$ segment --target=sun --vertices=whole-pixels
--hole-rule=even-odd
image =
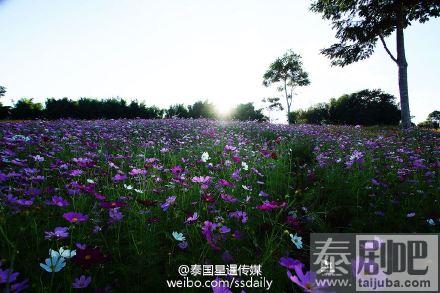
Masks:
[[[222,117],[228,116],[228,115],[232,113],[233,107],[233,106],[228,104],[222,103],[220,104],[216,104],[215,109],[218,114]]]

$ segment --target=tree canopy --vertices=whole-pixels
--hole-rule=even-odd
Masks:
[[[303,64],[301,56],[295,53],[291,49],[282,56],[276,59],[269,67],[269,68],[263,76],[263,85],[267,87],[274,84],[278,85],[278,91],[284,92],[287,106],[287,113],[290,112],[293,96],[297,87],[306,86],[310,84],[308,73],[303,68]]]

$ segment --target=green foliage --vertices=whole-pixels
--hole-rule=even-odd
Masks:
[[[262,110],[260,109],[257,110],[252,103],[247,103],[245,104],[240,104],[236,106],[232,113],[232,119],[236,120],[245,121],[250,120],[265,121],[267,118],[262,114]]]
[[[263,76],[263,85],[267,87],[275,84],[279,86],[278,89],[280,92],[284,92],[287,105],[287,113],[289,113],[296,87],[308,86],[310,82],[307,72],[303,68],[303,64],[301,58],[301,56],[290,50],[281,57],[276,59],[269,67],[269,68]]]
[[[143,103],[138,103],[136,100],[127,105],[126,101],[122,99],[113,99],[99,100],[88,98],[82,98],[78,101],[74,101],[67,98],[57,100],[53,99],[47,99],[45,104],[44,117],[48,119],[70,118],[89,119],[98,119],[102,118],[107,119],[130,118],[136,118],[155,119],[162,118],[163,111],[156,107],[148,107]]]
[[[177,105],[172,105],[166,110],[165,111],[165,117],[168,118],[178,117],[181,118],[190,118],[188,109],[185,105],[181,104],[175,104]]]
[[[0,86],[0,98],[4,96],[6,92],[6,88],[4,86]]]
[[[322,53],[331,59],[333,65],[344,66],[368,58],[373,54],[377,41],[380,40],[384,43],[384,38],[391,35],[396,29],[399,16],[403,17],[402,26],[403,29],[410,25],[412,21],[426,22],[431,17],[436,17],[440,16],[440,4],[438,0],[416,1],[396,1],[392,0],[378,1],[352,0],[339,1],[325,0],[315,0],[311,6],[311,10],[318,13],[321,13],[323,18],[331,21],[339,42],[323,50]]]
[[[207,101],[201,102],[203,101],[200,101],[196,102],[192,105],[188,107],[189,117],[197,119],[198,118],[205,118],[212,119],[216,117],[215,110],[215,108],[213,104]]]
[[[419,127],[426,128],[431,128],[438,129],[440,126],[440,111],[436,110],[436,111],[431,112],[428,116],[426,120],[418,124]]]
[[[366,90],[344,95],[337,99],[331,99],[330,103],[320,103],[304,111],[293,112],[292,117],[295,116],[295,122],[301,121],[312,124],[319,124],[326,123],[333,124],[364,125],[368,126],[375,125],[398,125],[400,118],[400,111],[398,107],[395,103],[395,97],[380,90]]]
[[[33,100],[34,99],[22,98],[15,103],[14,106],[11,111],[11,115],[13,119],[34,119],[41,118],[43,114],[42,107],[41,103],[34,103]]]

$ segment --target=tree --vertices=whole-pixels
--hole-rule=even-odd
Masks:
[[[6,88],[4,86],[0,86],[0,98],[4,96],[6,92]]]
[[[366,90],[344,95],[337,99],[332,99],[329,108],[329,118],[330,122],[335,124],[362,125],[396,125],[399,123],[400,115],[400,111],[395,102],[395,97],[380,90]]]
[[[201,102],[203,101],[198,101],[188,107],[188,117],[196,119],[201,118],[205,118],[212,119],[216,117],[215,110],[214,111],[215,108],[213,104],[207,101]]]
[[[269,118],[268,116],[270,122],[271,120],[271,112],[274,111],[283,111],[284,109],[280,101],[280,98],[278,97],[272,97],[268,98],[263,98],[262,101],[265,105],[265,108],[268,112]]]
[[[35,103],[34,104],[33,99],[22,98],[14,104],[14,106],[11,111],[11,115],[13,119],[36,119],[41,117],[42,115],[42,105],[39,103]]]
[[[166,110],[164,111],[166,112],[165,117],[168,118],[176,118],[174,117],[183,118],[189,118],[189,114],[188,110],[186,106],[182,104],[175,104],[177,105],[172,105]]]
[[[245,121],[251,120],[264,121],[266,120],[266,117],[262,114],[262,110],[260,109],[255,109],[253,103],[248,103],[244,104],[240,104],[236,106],[232,112],[232,119],[236,120]]]
[[[438,129],[440,126],[440,111],[436,110],[436,111],[431,112],[428,116],[426,120],[418,124],[419,127],[429,128],[433,128]]]
[[[291,50],[290,50],[281,57],[276,59],[269,67],[263,77],[263,85],[267,87],[273,84],[279,84],[278,90],[282,92],[284,91],[287,108],[287,115],[290,113],[293,96],[297,87],[306,86],[310,84],[308,73],[304,71],[301,56],[295,53]]]
[[[436,0],[344,0],[337,1],[329,0],[315,0],[311,7],[312,11],[322,13],[324,19],[331,20],[339,42],[321,51],[321,53],[332,59],[332,65],[343,66],[368,58],[373,54],[376,44],[380,40],[385,50],[392,60],[397,64],[400,96],[402,127],[407,128],[411,126],[407,74],[408,65],[405,54],[404,31],[413,21],[426,22],[431,17],[440,17],[440,2]],[[384,39],[396,31],[396,57],[391,53]]]

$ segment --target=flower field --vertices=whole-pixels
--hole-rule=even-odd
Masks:
[[[48,122],[37,121],[0,123],[0,291],[9,292],[67,292],[82,289],[88,292],[120,292],[127,289],[133,292],[168,291],[166,279],[179,279],[178,269],[179,265],[208,264],[261,264],[262,275],[273,281],[271,292],[299,292],[311,290],[306,274],[309,256],[308,243],[311,232],[409,232],[439,233],[440,220],[440,176],[440,134],[427,131],[335,126],[287,125],[171,119],[167,120],[104,120],[86,121],[64,120]],[[205,292],[230,292],[227,287],[206,288]]]

